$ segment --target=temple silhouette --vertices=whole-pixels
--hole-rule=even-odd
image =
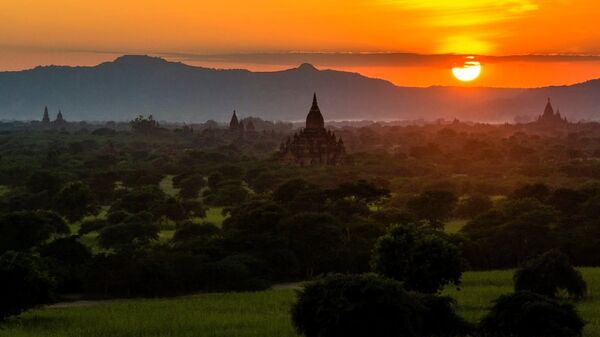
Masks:
[[[560,111],[556,109],[556,114],[552,106],[550,98],[548,98],[546,106],[544,111],[542,115],[538,117],[535,123],[542,126],[561,126],[569,123],[566,117],[561,116]]]
[[[44,109],[43,116],[41,122],[43,126],[63,126],[68,123],[65,120],[61,111],[60,109],[54,121],[50,120],[49,114],[47,106]]]
[[[312,105],[306,119],[306,125],[304,129],[290,137],[280,146],[280,154],[282,162],[291,165],[305,166],[320,165],[336,165],[340,163],[345,153],[345,148],[343,140],[336,137],[335,133],[330,130],[325,128],[323,116],[318,105],[317,97],[314,93]]]

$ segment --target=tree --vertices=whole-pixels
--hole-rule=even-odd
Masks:
[[[140,115],[130,122],[130,126],[132,130],[137,133],[146,134],[150,134],[159,129],[160,127],[159,122],[155,121],[152,115],[145,117]]]
[[[331,259],[336,251],[340,247],[342,240],[342,232],[340,227],[331,215],[324,213],[299,213],[284,220],[280,226],[280,230],[283,234],[286,240],[288,246],[295,254],[306,277],[312,277],[318,272],[323,271],[323,267],[327,261]]]
[[[176,222],[184,220],[189,218],[185,208],[178,200],[172,197],[167,197],[162,207],[163,209],[163,213],[167,218]]]
[[[153,186],[146,186],[142,187],[138,187],[124,193],[111,207],[111,212],[119,210],[125,211],[133,214],[146,211],[151,213],[158,218],[163,215],[164,207],[164,202],[166,198],[164,192],[157,187]]]
[[[375,185],[364,180],[359,180],[358,182],[344,183],[329,192],[329,195],[336,199],[353,198],[364,203],[371,203],[385,197],[389,197],[390,191],[386,189],[380,188]]]
[[[52,280],[44,269],[44,263],[37,257],[28,253],[21,253],[10,251],[0,255],[0,299],[0,321],[12,316],[17,315],[38,305],[47,303],[51,300],[54,285]]]
[[[535,184],[527,184],[522,186],[517,189],[511,194],[511,198],[516,199],[531,198],[536,199],[541,202],[543,202],[547,199],[550,194],[550,189],[545,184],[537,183]]]
[[[455,313],[450,298],[411,294],[405,291],[399,282],[372,274],[358,275],[346,275],[334,274],[308,284],[298,294],[298,298],[292,309],[292,321],[298,333],[307,337],[352,337],[439,336],[462,336],[468,334],[472,328]]]
[[[323,210],[326,200],[326,195],[317,185],[310,183],[302,179],[292,179],[280,185],[273,193],[273,200],[285,206],[292,212],[319,212]]]
[[[541,254],[555,247],[557,243],[552,232],[552,227],[556,225],[557,218],[554,210],[535,199],[508,199],[497,207],[467,223],[460,231],[467,235],[478,248],[476,252],[477,258],[483,264],[471,266],[478,268],[515,268],[530,258]]]
[[[549,297],[557,297],[560,290],[564,290],[571,296],[577,299],[584,297],[586,292],[587,286],[580,272],[576,270],[570,262],[567,256],[556,250],[552,250],[526,262],[520,269],[515,272],[514,279],[514,283],[515,291],[529,291]]]
[[[297,194],[304,192],[314,190],[319,187],[302,179],[292,179],[280,185],[273,193],[273,200],[280,203],[285,204],[289,204],[296,198]]]
[[[56,239],[40,248],[40,255],[46,259],[52,275],[56,281],[56,287],[59,292],[73,293],[82,291],[84,275],[84,267],[92,259],[92,253],[89,248],[80,242],[78,236],[72,236],[70,237],[60,238]]]
[[[184,199],[196,199],[200,191],[206,184],[205,180],[203,175],[199,174],[194,174],[182,179],[176,186],[180,189],[179,196]]]
[[[55,198],[56,210],[66,217],[71,222],[80,221],[86,214],[93,213],[98,209],[93,207],[93,195],[88,185],[80,181],[67,183],[60,191]]]
[[[56,174],[52,172],[46,171],[36,171],[29,177],[26,183],[27,188],[30,192],[35,193],[46,191],[49,195],[53,195],[58,192],[61,186],[61,181],[60,177]]]
[[[45,242],[54,234],[65,234],[69,232],[69,228],[61,217],[54,212],[46,211],[22,211],[7,213],[0,217],[0,254],[8,250],[19,251],[25,251]]]
[[[427,191],[416,197],[411,199],[407,203],[407,207],[410,212],[414,214],[420,219],[428,220],[432,224],[436,224],[448,218],[452,213],[458,200],[456,196],[452,192],[446,191]]]
[[[572,304],[559,302],[538,294],[527,292],[519,292],[511,294],[504,295],[497,299],[491,310],[480,322],[480,334],[484,336],[501,337],[507,336],[520,337],[542,336],[547,337],[574,337],[581,336],[585,323],[579,316]]]
[[[215,189],[211,189],[210,191],[206,191],[205,196],[205,202],[210,205],[221,206],[229,206],[238,204],[243,202],[248,199],[249,193],[245,187],[238,183],[224,183]]]
[[[307,337],[338,337],[369,336],[373,337],[414,336],[419,336],[418,315],[418,303],[411,298],[398,282],[373,275],[332,275],[306,285],[298,294],[298,299],[292,309],[292,321],[298,333]]]
[[[118,249],[147,244],[149,242],[158,239],[160,228],[154,223],[152,214],[145,212],[132,215],[129,216],[119,223],[105,227],[100,230],[98,240],[100,245],[105,248],[109,248]]]
[[[582,205],[586,200],[586,195],[582,192],[571,189],[565,188],[559,188],[552,192],[548,199],[549,204],[554,208],[566,215],[572,215],[577,213],[581,209]]]
[[[221,232],[220,228],[219,228],[213,224],[205,222],[206,223],[198,224],[188,222],[178,227],[175,232],[172,240],[175,242],[180,242],[194,239],[199,238],[210,238],[219,235]]]
[[[488,211],[493,207],[493,203],[489,197],[485,195],[472,195],[467,198],[460,200],[457,207],[455,211],[456,216],[463,218],[473,218],[484,213]]]
[[[428,231],[418,228],[414,225],[392,226],[387,234],[378,239],[374,247],[371,264],[374,272],[401,281],[407,289],[428,293],[434,293],[439,291],[445,286],[449,284],[459,285],[463,269],[460,251],[458,247],[445,238],[443,233]]]

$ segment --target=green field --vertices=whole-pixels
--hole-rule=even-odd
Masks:
[[[19,319],[15,319],[0,327],[0,336],[13,337],[60,337],[64,336],[75,337],[196,337],[200,336],[241,337],[279,337],[296,336],[290,322],[289,309],[295,298],[293,289],[278,289],[256,293],[206,294],[169,299],[131,300],[119,300],[96,303],[89,306],[61,308],[48,308],[35,310],[25,314]],[[461,290],[449,288],[444,293],[457,299],[459,313],[469,320],[474,322],[484,315],[492,300],[500,295],[512,291],[512,271],[497,271],[495,272],[475,272],[465,273]],[[589,287],[589,296],[578,304],[579,311],[588,324],[583,336],[590,337],[600,336],[600,268],[587,268],[582,270]]]

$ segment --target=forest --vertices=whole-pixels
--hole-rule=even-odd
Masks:
[[[385,299],[393,292],[402,303],[385,303],[394,310],[414,302],[428,308],[421,327],[413,327],[416,336],[438,335],[441,331],[421,331],[429,318],[448,315],[444,333],[464,336],[474,328],[450,311],[449,298],[437,295],[448,286],[460,287],[463,272],[518,269],[523,289],[535,288],[541,282],[527,270],[557,264],[570,279],[557,286],[576,298],[585,297],[585,283],[570,264],[580,267],[600,267],[600,125],[593,123],[570,124],[562,128],[540,128],[530,125],[492,125],[441,121],[410,126],[381,123],[335,125],[335,132],[345,140],[347,154],[339,165],[302,167],[283,165],[276,150],[293,132],[291,125],[255,120],[256,132],[232,132],[213,123],[190,125],[163,124],[142,116],[130,123],[69,123],[67,127],[47,129],[33,123],[7,122],[0,124],[0,269],[3,298],[7,299],[0,309],[0,318],[12,317],[39,305],[63,301],[73,296],[90,299],[170,297],[195,293],[259,291],[274,285],[318,280],[304,289],[292,316],[299,333],[319,337],[318,323],[308,318],[320,291],[336,288],[340,293],[329,293],[330,301],[367,286],[371,298]],[[514,301],[546,301],[546,297],[528,293],[527,297],[504,299],[507,307]],[[408,329],[404,326],[388,327],[383,304],[376,312],[384,329]],[[493,331],[499,323],[489,316],[478,329]],[[554,297],[553,284],[537,292]],[[355,328],[349,323],[336,332],[346,335]]]

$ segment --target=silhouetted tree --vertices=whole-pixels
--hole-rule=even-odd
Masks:
[[[54,285],[52,280],[44,268],[44,263],[37,256],[27,253],[10,251],[0,255],[0,299],[0,321],[12,316],[17,315],[38,305],[51,301]]]
[[[56,210],[64,216],[71,222],[80,221],[86,214],[95,213],[97,210],[93,203],[94,202],[92,193],[89,186],[80,181],[67,183],[60,191],[55,198]]]
[[[407,204],[408,210],[414,214],[420,219],[428,220],[432,224],[437,224],[446,219],[451,215],[458,200],[456,196],[452,193],[447,191],[426,191],[417,197],[410,199]]]
[[[581,336],[585,323],[578,315],[573,305],[569,303],[559,302],[538,294],[527,292],[519,292],[499,297],[490,311],[480,322],[480,335],[502,337],[506,336],[523,337],[539,336],[550,337],[574,337]]]
[[[549,297],[555,297],[559,295],[559,291],[564,290],[572,297],[578,299],[584,297],[586,292],[587,286],[580,272],[575,269],[571,264],[567,256],[556,250],[552,250],[526,262],[520,269],[515,272],[514,279],[514,283],[515,291],[529,291]]]
[[[372,263],[373,271],[382,275],[402,282],[407,289],[428,293],[434,293],[439,291],[446,285],[450,284],[459,285],[463,269],[460,251],[458,247],[445,238],[442,233],[424,230],[412,225],[392,226],[387,234],[378,239],[373,250]]]

